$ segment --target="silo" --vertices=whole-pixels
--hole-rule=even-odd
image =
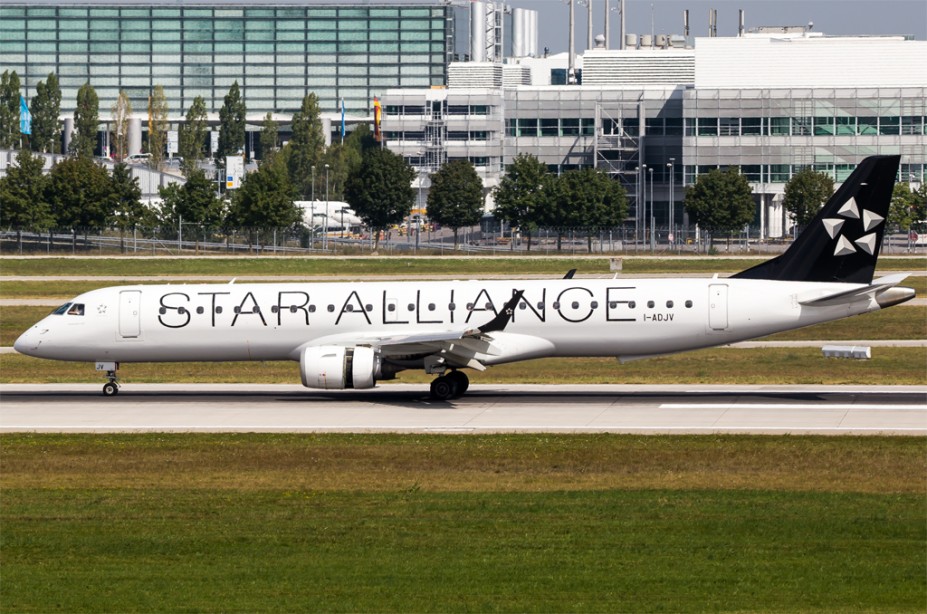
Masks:
[[[483,62],[487,61],[486,54],[485,25],[486,19],[486,5],[482,2],[472,2],[470,6],[470,60],[476,62]]]
[[[521,8],[515,8],[512,12],[512,55],[515,57],[523,57],[527,55],[527,24],[528,20],[527,11]]]

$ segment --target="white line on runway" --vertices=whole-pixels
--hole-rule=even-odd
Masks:
[[[794,409],[823,411],[830,410],[917,410],[922,411],[927,410],[927,405],[901,404],[896,405],[876,404],[778,404],[771,403],[765,404],[736,403],[668,403],[658,406],[662,409],[780,409],[785,410]]]

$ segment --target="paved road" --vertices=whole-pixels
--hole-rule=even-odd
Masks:
[[[103,398],[98,385],[0,385],[0,432],[34,431],[53,432],[439,432],[451,433],[542,432],[875,434],[927,435],[927,386],[658,386],[604,385],[594,386],[474,385],[464,398],[445,403],[431,401],[424,385],[387,385],[368,391],[314,391],[287,385],[127,385],[116,398]]]

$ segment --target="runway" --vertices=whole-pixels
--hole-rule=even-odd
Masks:
[[[128,384],[117,397],[103,398],[98,384],[0,385],[0,432],[380,432],[487,433],[508,432],[681,434],[686,433],[825,434],[861,434],[927,435],[927,386],[778,386],[474,385],[464,397],[447,403],[430,400],[426,385],[392,384],[365,391],[315,391],[292,385],[160,385]]]

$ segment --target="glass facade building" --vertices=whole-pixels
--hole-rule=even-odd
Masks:
[[[448,57],[453,51],[453,14],[445,4],[345,3],[331,4],[279,1],[172,2],[94,1],[72,3],[35,0],[28,3],[4,2],[0,8],[0,68],[18,72],[27,97],[34,95],[36,84],[54,71],[62,87],[62,115],[73,114],[78,87],[89,81],[99,95],[102,118],[116,99],[120,88],[127,90],[136,113],[145,111],[150,91],[158,84],[164,87],[172,117],[182,116],[198,95],[204,97],[208,111],[217,111],[234,80],[239,82],[250,117],[271,113],[293,114],[307,92],[316,92],[323,112],[336,112],[343,98],[348,113],[368,115],[372,99],[390,88],[425,88],[446,83]]]

